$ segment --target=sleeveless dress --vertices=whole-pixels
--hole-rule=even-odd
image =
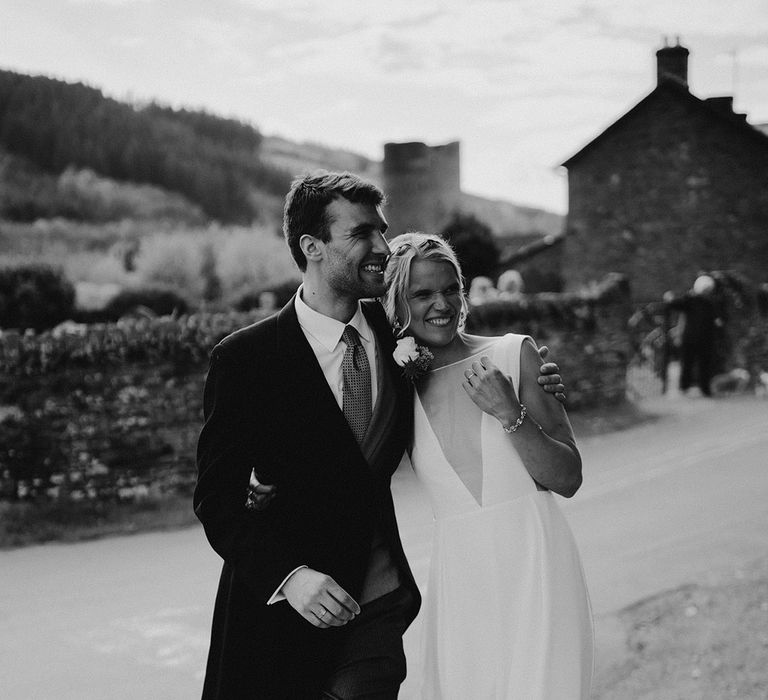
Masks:
[[[486,355],[511,378],[518,392],[522,341],[528,336],[508,334],[465,360],[433,370],[415,392],[415,434],[411,459],[417,479],[422,483],[433,506],[435,522],[432,556],[424,605],[422,697],[426,700],[588,700],[593,668],[593,632],[591,611],[582,566],[573,536],[552,492],[538,490],[513,446],[513,441],[496,419],[480,410],[461,387],[464,372],[480,355]]]

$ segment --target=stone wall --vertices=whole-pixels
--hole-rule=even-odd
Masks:
[[[736,292],[729,288],[725,294],[724,313],[725,362],[724,370],[729,371],[737,368],[746,370],[750,376],[750,385],[758,385],[761,381],[761,376],[768,372],[768,284],[763,284],[756,288],[744,287]]]
[[[614,271],[627,275],[636,301],[658,300],[666,289],[682,292],[689,288],[700,270],[730,270],[747,276],[756,284],[768,279],[768,142],[728,118],[719,118],[694,100],[670,88],[660,90],[639,109],[590,145],[590,151],[569,164],[569,197],[568,234],[563,255],[563,272],[568,288],[574,288]]]
[[[202,379],[206,364],[180,366],[170,362],[157,363],[123,363],[111,366],[62,368],[51,374],[15,378],[12,385],[4,381],[0,388],[3,413],[0,420],[0,499],[93,499],[122,501],[176,494],[191,494],[195,479],[194,451],[201,420]]]
[[[550,348],[552,359],[558,363],[566,381],[569,410],[620,403],[626,398],[626,374],[632,351],[627,325],[631,312],[629,288],[624,277],[612,275],[586,292],[564,294],[546,293],[526,295],[517,300],[493,301],[472,308],[467,323],[467,331],[484,335],[496,335],[512,332],[531,335],[538,345],[546,345]]]
[[[202,393],[209,351],[221,337],[264,316],[261,312],[243,314],[200,315],[175,319],[143,319],[121,324],[76,326],[36,335],[0,334],[0,499],[108,499],[120,501],[191,493],[195,479],[194,451],[202,419]],[[532,294],[519,301],[495,301],[473,309],[468,330],[489,335],[512,331],[531,334],[538,343],[549,345],[566,378],[570,409],[623,401],[629,349],[626,327],[629,294],[624,280],[613,276],[583,295]]]
[[[210,350],[223,336],[266,315],[261,311],[235,314],[202,314],[179,318],[141,319],[89,326],[70,324],[41,334],[0,332],[0,499],[93,499],[122,501],[191,492],[195,479],[194,451],[202,417],[202,391]]]

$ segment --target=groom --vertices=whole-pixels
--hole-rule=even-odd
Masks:
[[[389,251],[384,235],[387,225],[381,209],[384,195],[377,187],[350,174],[321,172],[295,180],[286,198],[283,227],[288,246],[302,274],[302,286],[278,314],[231,334],[213,349],[204,395],[205,423],[198,443],[198,480],[193,503],[210,543],[224,561],[214,612],[211,641],[203,693],[203,699],[269,698],[394,700],[406,673],[402,636],[419,609],[420,596],[401,546],[389,484],[411,434],[411,390],[392,359],[395,342],[380,304],[368,300],[384,295],[384,271]],[[249,481],[256,473],[260,482],[274,485],[276,494],[264,508],[247,499]]]

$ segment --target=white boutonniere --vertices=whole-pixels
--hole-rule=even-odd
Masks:
[[[403,375],[411,381],[414,382],[427,372],[434,358],[433,354],[428,348],[418,345],[413,337],[407,336],[397,340],[396,350],[393,353],[393,357],[397,365],[402,367]]]

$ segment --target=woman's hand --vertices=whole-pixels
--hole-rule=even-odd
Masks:
[[[461,384],[474,403],[483,411],[496,418],[504,425],[511,425],[516,420],[520,413],[520,403],[513,386],[511,379],[495,366],[487,356],[482,356],[479,360],[472,363],[471,368],[465,371],[465,381]]]

